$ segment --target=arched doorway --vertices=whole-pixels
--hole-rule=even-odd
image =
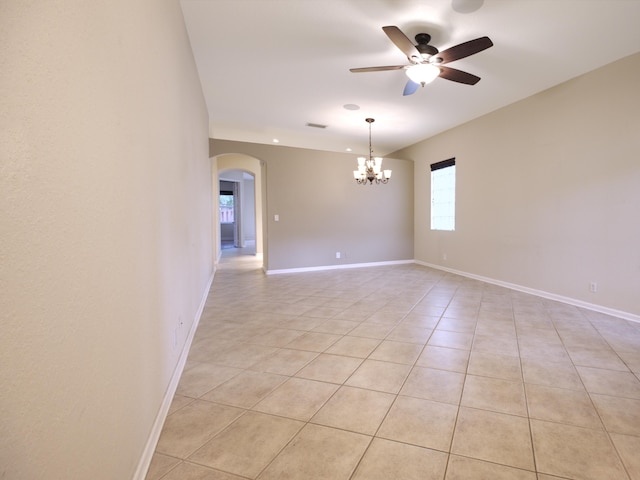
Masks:
[[[223,249],[230,248],[235,249],[237,254],[257,256],[263,259],[264,245],[263,221],[264,209],[264,163],[253,157],[242,154],[221,154],[213,158],[215,167],[214,184],[214,210],[216,214],[218,234],[216,259],[221,257]]]
[[[222,250],[230,248],[237,248],[244,254],[253,255],[257,254],[256,241],[256,224],[255,179],[253,174],[240,170],[226,170],[219,173],[219,206],[220,240]]]

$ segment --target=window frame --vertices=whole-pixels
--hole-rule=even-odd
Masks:
[[[455,156],[446,160],[434,163],[430,165],[431,174],[430,205],[430,229],[433,231],[455,231],[456,227],[455,221],[456,187],[456,166]],[[453,171],[447,171],[447,174],[452,174],[452,183],[447,187],[439,189],[438,184],[444,180],[442,176],[445,172],[439,174],[435,173],[453,167]]]

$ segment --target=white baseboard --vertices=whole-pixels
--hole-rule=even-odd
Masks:
[[[216,271],[214,270],[208,281],[202,298],[179,358],[168,386],[160,408],[153,425],[148,439],[132,480],[144,480],[146,476],[162,430],[165,421],[179,382],[185,366],[193,339],[201,318],[204,308]]]
[[[622,311],[572,298],[559,295],[544,291],[538,290],[523,286],[457,270],[416,260],[415,263],[421,265],[431,268],[448,272],[492,284],[529,294],[583,308],[627,320],[640,323],[640,316],[629,312]]]
[[[401,260],[397,261],[391,261],[366,263],[331,265],[325,266],[309,267],[285,269],[273,270],[264,270],[267,275],[284,274],[291,273],[312,272],[332,270],[357,268],[381,266],[404,264],[412,264],[416,262],[413,260]]]

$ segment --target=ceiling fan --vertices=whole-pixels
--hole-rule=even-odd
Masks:
[[[383,30],[389,38],[407,57],[410,63],[406,65],[354,68],[349,70],[354,73],[393,70],[405,70],[409,79],[404,89],[403,95],[412,95],[422,85],[429,83],[438,77],[463,84],[474,85],[480,80],[478,76],[443,65],[480,52],[492,46],[493,42],[486,36],[471,40],[449,48],[441,52],[435,47],[429,44],[431,36],[425,33],[420,33],[415,36],[416,46],[397,26],[384,26]]]

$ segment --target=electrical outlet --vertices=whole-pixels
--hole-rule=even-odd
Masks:
[[[447,259],[447,254],[445,253],[444,252],[442,256],[444,261],[448,260]]]
[[[590,283],[590,287],[589,285],[590,292],[595,293],[597,292],[597,282],[593,281],[591,282]]]
[[[336,252],[336,259],[340,259],[341,257],[341,252]]]

